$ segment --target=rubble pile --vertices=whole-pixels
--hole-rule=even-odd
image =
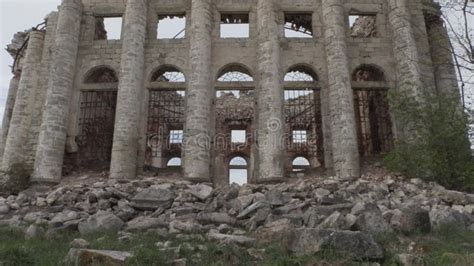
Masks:
[[[375,235],[387,233],[409,235],[415,232],[427,233],[445,224],[454,224],[463,228],[474,230],[474,195],[445,189],[436,183],[428,183],[418,179],[408,180],[400,176],[387,176],[377,178],[368,176],[355,180],[345,180],[335,177],[315,179],[296,179],[288,183],[239,186],[235,184],[225,189],[216,189],[210,184],[195,184],[185,181],[158,180],[154,177],[124,182],[103,179],[90,185],[80,181],[58,186],[45,193],[32,189],[6,197],[0,197],[0,226],[24,229],[26,238],[41,237],[53,237],[65,231],[78,231],[84,235],[107,232],[115,232],[124,237],[129,237],[136,232],[159,231],[165,234],[203,234],[210,240],[244,246],[250,248],[259,243],[271,243],[277,241],[287,244],[288,250],[297,254],[311,254],[328,247],[347,251],[353,260],[379,260],[384,258],[384,250],[375,240]],[[72,254],[81,254],[75,249]]]

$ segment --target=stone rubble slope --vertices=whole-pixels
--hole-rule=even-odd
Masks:
[[[226,189],[215,189],[209,184],[195,184],[185,181],[159,180],[152,178],[122,182],[106,180],[90,185],[78,183],[64,184],[46,192],[30,190],[6,197],[0,197],[0,226],[24,229],[27,239],[37,236],[52,237],[66,231],[78,231],[82,234],[116,232],[125,237],[136,232],[156,230],[165,234],[205,234],[211,240],[250,247],[258,243],[267,243],[285,240],[289,250],[297,254],[311,254],[328,247],[344,250],[354,259],[384,259],[383,248],[373,239],[377,234],[392,233],[408,235],[414,232],[429,232],[445,224],[454,224],[463,228],[474,230],[474,195],[445,189],[435,183],[428,183],[418,179],[409,180],[399,176],[387,175],[383,177],[365,177],[355,180],[344,180],[334,177],[315,179],[298,179],[288,183],[264,185],[232,185]]]

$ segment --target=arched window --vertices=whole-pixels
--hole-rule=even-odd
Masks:
[[[219,72],[217,80],[219,82],[253,82],[253,78],[251,75],[249,70],[242,66],[238,65],[232,65],[226,67]]]
[[[174,157],[170,159],[167,164],[167,167],[180,167],[182,165],[182,161],[180,157]]]
[[[300,172],[305,170],[309,168],[310,168],[310,163],[306,158],[302,157],[297,157],[293,160],[292,164],[293,172]]]
[[[115,114],[117,94],[118,79],[114,70],[106,66],[100,66],[92,69],[85,75],[83,87],[80,93],[79,112],[78,127],[79,125],[79,133],[76,139],[78,147],[77,159],[78,163],[81,167],[104,166],[108,165],[110,161],[115,123]]]
[[[172,66],[164,66],[159,69],[155,72],[153,74],[151,80],[153,82],[168,82],[173,83],[184,82],[186,81],[185,76],[181,71],[176,68]]]
[[[235,183],[241,185],[246,184],[248,181],[248,176],[247,161],[242,157],[239,156],[232,158],[229,163],[229,182],[230,184]]]
[[[285,83],[286,82],[313,82],[318,80],[318,78],[316,74],[310,67],[303,65],[298,65],[290,68],[286,74],[284,78]]]
[[[354,71],[352,75],[352,80],[355,81],[371,81],[380,82],[385,81],[385,76],[383,71],[382,71],[377,67],[370,65],[362,65],[357,68]]]
[[[382,87],[377,83],[372,88],[371,82],[385,83],[386,79],[384,73],[379,67],[372,65],[361,65],[355,69],[352,75],[353,82],[361,82],[364,86],[354,88],[354,101],[359,147],[359,151],[362,156],[370,156],[390,151],[392,147],[393,143],[392,125],[389,108],[388,99],[388,87],[382,84]]]
[[[88,84],[107,83],[117,83],[118,81],[117,74],[116,76],[115,71],[109,68],[104,66],[105,67],[101,67],[94,69],[87,74],[84,83]]]
[[[173,157],[167,162],[164,158],[168,158],[181,154],[181,148],[183,140],[183,134],[185,119],[185,115],[186,79],[184,73],[174,66],[166,65],[159,68],[151,74],[148,91],[147,144],[148,148],[146,155],[147,160],[146,164],[155,168],[177,167],[181,166],[181,159],[178,157]]]

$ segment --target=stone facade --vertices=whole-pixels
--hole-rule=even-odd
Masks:
[[[319,169],[335,173],[342,178],[354,178],[360,176],[360,164],[366,157],[388,150],[394,138],[406,135],[397,126],[396,117],[392,123],[385,98],[388,90],[409,91],[422,100],[423,93],[456,92],[456,78],[448,46],[448,36],[441,20],[439,7],[430,0],[264,0],[255,1],[205,0],[63,0],[60,10],[47,16],[45,29],[22,33],[29,36],[27,46],[18,49],[16,75],[11,83],[2,139],[4,180],[16,178],[7,174],[12,165],[22,162],[31,174],[31,181],[37,183],[58,183],[63,175],[84,169],[83,160],[110,168],[110,178],[133,179],[145,171],[152,171],[155,175],[182,178],[194,181],[210,181],[220,185],[228,185],[232,159],[239,156],[244,160],[235,170],[246,170],[247,182],[256,183],[281,181],[293,176],[317,175]],[[185,29],[183,38],[159,38],[163,18],[185,18]],[[223,38],[220,32],[222,24],[248,24],[248,38]],[[108,40],[104,20],[110,17],[123,17],[121,39]],[[246,139],[243,144],[220,148],[220,141],[233,143],[231,133],[236,130],[243,131]],[[219,96],[220,91],[240,92],[239,100]],[[298,144],[301,149],[289,148],[289,144]]]

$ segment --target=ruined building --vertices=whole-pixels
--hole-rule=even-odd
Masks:
[[[1,142],[3,181],[16,179],[15,168],[26,170],[30,183],[53,184],[72,171],[109,169],[110,178],[132,179],[145,172],[155,175],[224,185],[234,181],[232,174],[239,173],[242,182],[260,183],[282,181],[289,177],[317,175],[325,170],[343,177],[359,177],[361,160],[390,151],[394,139],[406,137],[390,113],[387,94],[390,90],[407,92],[421,101],[425,91],[440,93],[457,93],[456,79],[449,48],[449,41],[438,6],[430,0],[63,0],[59,10],[47,16],[45,24],[17,35],[9,50],[15,60]],[[119,21],[120,34],[114,37],[108,27],[110,20]],[[183,28],[173,31],[180,22]]]

